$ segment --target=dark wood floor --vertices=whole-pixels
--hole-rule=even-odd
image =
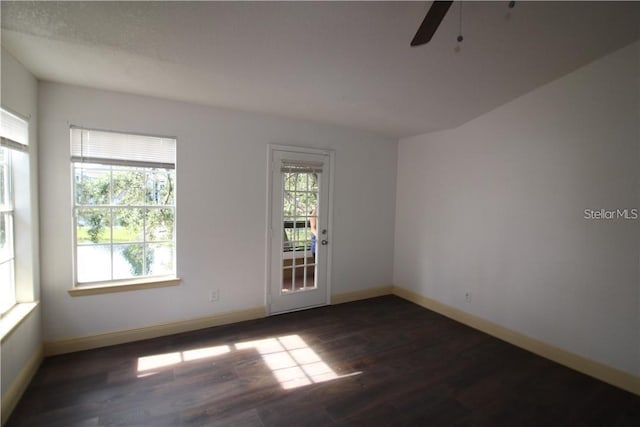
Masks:
[[[403,425],[560,426],[640,426],[640,398],[539,357],[398,298],[389,296],[122,345],[47,358],[8,422],[8,426],[88,426],[119,425],[138,426]]]

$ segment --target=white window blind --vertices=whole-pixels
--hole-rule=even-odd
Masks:
[[[28,123],[24,120],[13,114],[1,108],[0,123],[0,136],[1,138],[0,145],[14,150],[27,151],[28,145]]]
[[[323,163],[319,162],[308,162],[298,161],[286,160],[282,162],[281,171],[287,173],[322,173]]]
[[[71,126],[71,151],[72,161],[76,162],[95,163],[124,166],[171,169],[175,168],[176,147],[176,140],[172,138],[139,135],[86,129]]]

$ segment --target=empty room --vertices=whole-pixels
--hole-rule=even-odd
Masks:
[[[561,425],[640,426],[640,2],[436,1],[201,2],[1,1],[0,278],[1,421],[3,426],[198,426],[463,425],[478,426]]]

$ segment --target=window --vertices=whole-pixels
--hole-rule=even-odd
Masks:
[[[0,149],[0,315],[4,314],[16,304],[15,255],[15,238],[14,219],[15,215],[14,208],[15,204],[14,191],[14,171],[12,167],[12,157],[26,154],[28,147],[28,123],[20,118],[1,108],[0,133],[1,138]]]
[[[175,163],[176,139],[84,129],[71,127],[71,157],[73,168],[73,200],[75,255],[75,282],[80,285],[89,283],[114,281],[163,276],[175,276],[175,214],[176,186]]]

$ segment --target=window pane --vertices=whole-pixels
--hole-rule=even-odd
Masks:
[[[9,260],[14,257],[13,234],[13,216],[9,211],[4,213],[0,214],[0,262],[4,262]]]
[[[109,208],[94,208],[90,209],[77,209],[77,243],[109,243],[111,239],[110,218],[110,213]]]
[[[110,245],[88,245],[77,247],[77,281],[80,283],[102,281],[106,281],[111,280],[111,252]]]
[[[287,191],[292,191],[295,189],[295,185],[297,174],[293,173],[284,172],[283,174],[284,184],[284,190]]]
[[[0,264],[0,313],[4,313],[16,303],[15,297],[14,278],[14,261],[12,260]]]
[[[295,215],[295,208],[294,210],[295,202],[295,198],[294,194],[296,193],[285,192],[284,194],[283,215],[286,217],[290,217]]]
[[[297,179],[296,188],[300,190],[304,190],[306,189],[307,181],[307,173],[299,173]]]
[[[316,173],[310,173],[308,177],[309,181],[309,190],[312,191],[317,192],[318,190],[318,174]]]
[[[6,175],[8,171],[8,166],[1,161],[0,162],[0,206],[7,204],[8,198],[8,180],[6,179]],[[4,149],[1,150],[4,151]]]
[[[131,205],[140,206],[144,204],[144,178],[145,174],[143,169],[131,168],[113,168],[113,190],[112,203],[115,205]]]
[[[144,211],[140,208],[132,208],[128,209],[123,208],[119,209],[113,209],[113,243],[138,242],[143,242],[144,238],[143,230],[144,228]]]
[[[303,193],[298,193],[297,198],[296,204],[297,210],[297,215],[303,216],[307,215],[311,215],[311,213],[316,206],[316,202],[317,198],[316,193],[308,192],[301,192]]]
[[[166,169],[151,169],[147,171],[146,186],[146,203],[150,205],[174,205],[175,181],[175,171]]]
[[[163,243],[161,244],[149,244],[147,247],[147,253],[151,253],[150,262],[150,274],[157,275],[167,275],[175,273],[175,267],[174,263],[175,257],[175,249],[173,243]]]
[[[123,245],[114,245],[114,280],[143,276],[148,275],[150,270],[150,265],[153,260],[153,252],[148,251],[145,253],[143,244],[127,244]]]
[[[9,192],[10,190],[9,186],[10,160],[10,154],[9,150],[3,147],[0,147],[0,206],[7,207],[11,205],[11,200]]]
[[[79,205],[103,205],[108,204],[109,200],[110,169],[99,165],[84,165],[82,166],[75,166],[75,171],[74,178],[76,203]]]
[[[296,193],[296,195],[294,203],[295,208],[294,215],[298,216],[302,216],[308,214],[306,203],[307,195],[303,193]]]
[[[147,235],[146,237],[148,241],[173,241],[174,219],[174,209],[149,209],[147,219]]]

